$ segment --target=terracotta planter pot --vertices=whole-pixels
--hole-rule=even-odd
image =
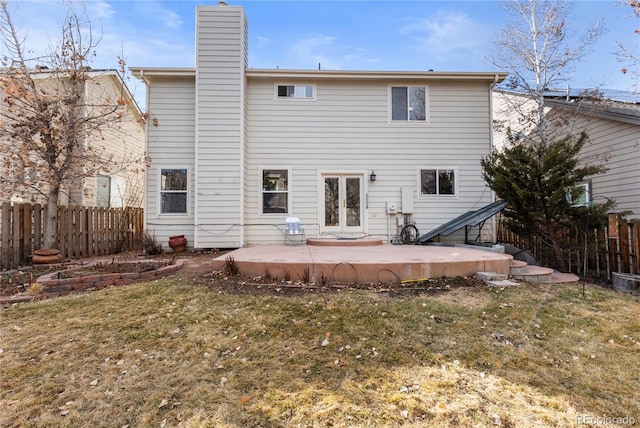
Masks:
[[[61,262],[62,258],[58,249],[39,249],[34,251],[32,260],[33,264],[48,264],[57,263]]]
[[[169,245],[175,253],[176,252],[180,252],[185,250],[186,246],[187,240],[184,236],[185,235],[175,235],[177,236],[173,236],[169,237]]]

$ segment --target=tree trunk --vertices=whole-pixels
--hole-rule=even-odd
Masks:
[[[558,269],[562,272],[568,272],[569,268],[568,263],[564,254],[563,249],[559,242],[555,239],[552,239],[552,245],[557,265]]]
[[[44,229],[44,248],[57,248],[58,244],[58,210],[59,186],[55,186],[50,190],[47,201]]]
[[[555,261],[552,267],[557,269],[563,272],[568,272],[568,263],[563,251],[563,246],[557,234],[557,230],[552,226],[553,222],[552,220],[548,220],[545,224],[543,230],[542,228],[543,235],[550,243],[553,250]]]

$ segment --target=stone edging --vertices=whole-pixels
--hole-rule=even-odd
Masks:
[[[135,282],[141,282],[148,281],[157,277],[162,277],[174,273],[184,266],[184,260],[176,260],[174,264],[163,266],[157,269],[139,273],[135,272],[127,273],[114,273],[80,277],[57,279],[55,277],[59,272],[50,273],[38,277],[36,281],[44,286],[44,290],[36,296],[21,294],[5,297],[0,297],[0,305],[29,302],[30,301],[63,296],[71,294],[101,289],[113,286],[129,285]],[[139,261],[130,263],[141,263]],[[85,268],[91,265],[84,265]]]

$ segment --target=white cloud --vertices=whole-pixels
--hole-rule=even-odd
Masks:
[[[289,61],[293,64],[293,68],[316,68],[319,63],[322,69],[330,69],[337,70],[351,68],[363,68],[367,64],[378,61],[378,59],[365,57],[367,50],[356,46],[339,44],[337,37],[320,34],[313,34],[297,41],[287,49]]]
[[[166,26],[173,29],[177,29],[181,28],[184,23],[181,16],[177,14],[174,12],[168,10],[164,10],[164,22]]]
[[[458,12],[444,12],[440,11],[432,17],[423,19],[410,18],[400,30],[401,34],[405,34],[413,37],[417,49],[424,52],[435,60],[444,61],[454,58],[459,58],[475,52],[477,48],[487,41],[480,36],[490,31],[484,25],[471,19],[468,15]]]
[[[255,47],[258,49],[262,48],[270,44],[271,43],[271,39],[261,36],[257,36],[256,39],[257,42]]]
[[[299,41],[290,48],[291,52],[301,57],[306,58],[315,56],[315,52],[321,49],[325,49],[331,46],[335,40],[335,37],[320,35],[313,35],[307,38],[303,39]]]
[[[296,68],[300,66],[303,68],[309,68],[314,67],[317,63],[322,64],[322,68],[329,68],[333,69],[340,68],[336,61],[330,60],[331,53],[335,48],[333,45],[336,37],[327,36],[320,34],[316,34],[300,40],[290,47],[288,51],[293,60],[293,62],[299,64]]]
[[[100,18],[108,19],[115,14],[115,12],[110,4],[105,1],[99,0],[93,0],[85,2],[86,8],[89,15],[93,17]]]

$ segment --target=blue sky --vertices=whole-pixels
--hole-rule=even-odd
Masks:
[[[228,5],[240,5],[245,8],[249,24],[249,66],[255,68],[276,68],[317,69],[320,62],[323,69],[369,70],[495,71],[485,58],[493,47],[491,41],[505,25],[506,15],[496,1],[403,1],[397,0],[375,1],[243,1],[227,0]],[[117,68],[117,55],[123,53],[128,66],[194,67],[195,6],[199,4],[218,4],[214,1],[86,0],[85,5],[95,33],[102,36],[92,67],[97,68]],[[602,18],[608,31],[598,41],[594,51],[577,64],[574,76],[568,83],[574,88],[599,87],[623,90],[632,90],[632,79],[619,72],[622,66],[613,55],[619,41],[640,53],[640,36],[633,34],[640,24],[631,13],[631,9],[617,1],[576,1],[569,26],[578,32],[595,19]],[[61,1],[8,0],[18,32],[27,37],[27,46],[40,53],[57,35],[65,11]],[[129,85],[138,98],[143,91],[142,84],[134,79]]]

